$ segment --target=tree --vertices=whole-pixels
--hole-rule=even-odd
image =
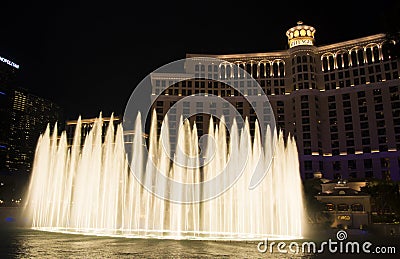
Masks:
[[[304,200],[306,211],[307,218],[310,223],[323,223],[329,226],[332,224],[333,220],[331,213],[325,211],[325,204],[317,200],[315,196],[319,194],[322,190],[321,186],[322,180],[317,178],[313,178],[309,179],[303,181],[304,196]]]
[[[387,220],[391,221],[396,219],[400,217],[400,202],[399,183],[389,180],[372,180],[374,181],[368,182],[366,186],[361,188],[362,191],[367,193],[371,195],[371,199],[373,206],[374,204],[373,211],[379,215],[377,220],[386,222]],[[388,217],[391,219],[388,219],[387,215],[393,215]]]

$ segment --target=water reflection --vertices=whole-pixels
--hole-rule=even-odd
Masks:
[[[241,258],[313,258],[309,255],[287,255],[275,253],[271,254],[262,254],[257,251],[257,242],[201,241],[144,239],[119,238],[109,237],[99,237],[80,235],[54,233],[31,230],[19,229],[10,229],[1,231],[0,257],[3,258],[228,258],[228,257]]]

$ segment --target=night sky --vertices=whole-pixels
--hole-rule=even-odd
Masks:
[[[155,2],[146,0],[139,6],[135,0],[126,5],[118,5],[116,1],[108,1],[108,5],[97,2],[82,4],[61,4],[56,1],[45,3],[41,1],[33,1],[29,4],[18,1],[1,1],[0,18],[0,56],[7,58],[20,65],[20,85],[35,94],[49,99],[57,103],[63,108],[65,119],[76,119],[80,114],[84,117],[96,117],[101,110],[106,117],[112,112],[121,115],[132,91],[137,84],[152,71],[165,64],[185,57],[186,53],[209,54],[226,54],[275,51],[287,48],[286,30],[296,25],[299,20],[316,28],[316,45],[323,45],[389,31],[400,31],[400,10],[398,1],[381,1],[370,4],[364,1],[320,1],[318,6],[308,1],[300,1],[295,5],[290,5],[288,1],[275,1],[279,6],[271,6],[271,1],[217,1],[186,1],[184,5],[177,2],[167,1]]]

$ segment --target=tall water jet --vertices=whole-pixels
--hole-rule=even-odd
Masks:
[[[254,134],[252,138],[248,119],[240,129],[234,119],[231,127],[227,129],[223,117],[215,127],[212,117],[203,153],[208,160],[203,166],[199,154],[199,143],[196,125],[191,126],[187,120],[180,122],[177,139],[177,147],[171,160],[170,154],[171,150],[167,117],[161,126],[160,137],[157,136],[157,123],[154,116],[150,128],[148,155],[144,152],[145,144],[140,113],[135,122],[133,142],[129,144],[132,159],[128,159],[122,126],[110,122],[103,141],[103,124],[101,116],[96,120],[92,129],[81,145],[80,120],[79,118],[72,145],[68,146],[65,131],[59,136],[55,129],[51,135],[49,126],[38,141],[25,210],[34,229],[50,231],[131,237],[171,238],[176,239],[203,239],[256,240],[266,238],[289,239],[302,237],[303,203],[296,142],[290,137],[285,141],[283,135],[267,128],[265,137],[260,134],[259,125],[255,120]],[[265,176],[255,188],[248,188],[252,175],[259,170],[266,172]],[[175,188],[166,178],[182,184],[185,188]],[[215,197],[204,199],[206,192],[215,192]],[[173,197],[183,197],[190,202],[178,202]],[[221,186],[226,187],[222,193],[216,192]],[[234,177],[239,169],[239,178]]]

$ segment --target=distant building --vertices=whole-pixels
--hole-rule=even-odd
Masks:
[[[15,87],[18,71],[19,66],[12,62],[7,59],[0,57],[0,130],[0,172],[6,170],[6,165],[7,149],[9,145],[9,130],[10,114],[10,110],[12,98],[11,99],[12,91],[13,87]]]
[[[57,122],[62,122],[61,109],[58,105],[44,98],[37,96],[22,88],[18,84],[18,73],[19,65],[7,59],[0,57],[0,158],[0,171],[7,172],[30,172],[33,162],[36,145],[40,134],[44,132],[48,124],[53,125]]]
[[[44,131],[49,124],[52,128],[58,121],[58,127],[62,128],[62,110],[58,105],[44,98],[34,95],[21,88],[12,90],[11,95],[12,105],[10,109],[9,138],[9,144],[7,150],[6,169],[9,171],[30,172],[32,166],[36,145],[39,137]]]
[[[333,214],[334,218],[333,227],[363,228],[371,223],[371,199],[370,195],[361,191],[359,186],[365,186],[365,182],[363,183],[360,182],[352,184],[345,181],[340,180],[333,184],[327,184],[326,182],[322,188],[324,190],[316,196],[317,200],[325,204],[325,211]]]
[[[81,145],[84,145],[87,136],[93,128],[95,121],[100,118],[82,118],[81,121]],[[102,141],[104,141],[108,127],[109,127],[111,122],[113,123],[114,127],[114,133],[116,133],[118,125],[122,124],[122,119],[118,116],[113,116],[113,118],[109,117],[102,117]],[[72,145],[75,136],[76,128],[78,124],[78,120],[68,120],[65,124],[65,128],[67,139],[68,145]],[[124,144],[132,144],[134,136],[134,131],[123,130]],[[143,132],[143,143],[145,146],[148,139],[148,135]],[[130,149],[126,151],[129,157],[131,154]]]
[[[330,181],[323,181],[325,182],[321,183],[322,193],[330,193],[338,184],[338,182],[340,182],[344,184],[351,189],[358,191],[361,191],[361,188],[366,186],[367,184],[367,182],[366,181],[358,180],[332,180]]]
[[[315,28],[299,23],[287,31],[288,46],[285,50],[259,53],[211,55],[207,54],[186,54],[192,60],[185,64],[185,74],[155,73],[151,74],[153,108],[157,111],[159,124],[168,111],[172,115],[170,121],[179,120],[179,114],[185,110],[194,115],[189,119],[196,122],[200,136],[208,131],[208,117],[201,114],[223,114],[227,117],[231,116],[226,108],[213,101],[217,97],[222,98],[232,104],[241,115],[249,118],[251,127],[257,117],[254,110],[246,99],[246,95],[261,95],[248,87],[247,82],[249,77],[254,78],[268,97],[272,107],[277,127],[284,131],[286,137],[290,134],[295,136],[298,148],[301,174],[303,178],[312,178],[315,172],[322,172],[327,179],[370,178],[400,180],[400,97],[399,58],[394,50],[400,44],[383,33],[322,46],[315,46]],[[178,102],[185,97],[194,95],[199,93],[211,96],[208,103]],[[243,95],[228,85],[233,85],[248,91]],[[248,75],[238,72],[239,67],[247,71]],[[184,103],[176,108],[170,108],[178,103]],[[171,134],[176,133],[176,129],[171,128]],[[211,57],[222,61],[210,61]]]
[[[86,137],[92,129],[94,124],[94,122],[99,118],[84,118],[82,119],[81,120],[81,144],[83,145]],[[68,144],[71,145],[74,137],[78,120],[68,120],[65,124],[65,129],[67,137]],[[102,117],[102,137],[104,141],[105,134],[111,120],[111,117]],[[116,129],[117,125],[121,123],[121,120],[119,116],[114,116],[112,119],[113,124]]]

